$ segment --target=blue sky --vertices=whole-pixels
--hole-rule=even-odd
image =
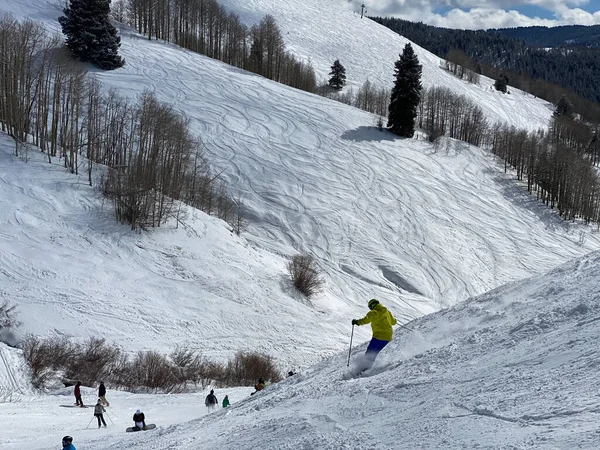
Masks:
[[[600,0],[535,0],[531,1],[523,0],[518,1],[504,0],[366,0],[365,4],[370,8],[369,14],[401,17],[409,20],[420,21],[434,25],[455,28],[474,29],[540,25],[551,26],[577,24],[589,25],[600,24]]]

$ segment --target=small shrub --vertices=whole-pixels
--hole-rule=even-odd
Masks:
[[[128,364],[129,388],[134,388],[142,386],[152,389],[158,389],[167,392],[175,392],[179,384],[174,368],[166,357],[154,351],[148,351],[146,352],[139,352],[133,360]]]
[[[281,375],[275,366],[273,359],[268,355],[256,352],[250,352],[238,351],[234,357],[230,359],[226,367],[227,385],[232,386],[242,386],[253,385],[260,377],[273,382],[277,382],[281,380]]]
[[[209,374],[212,370],[209,362],[205,360],[199,352],[185,347],[178,347],[170,354],[170,360],[172,361],[174,373],[182,387],[183,390],[189,381],[197,387],[199,383],[203,389],[210,383],[211,376]]]
[[[0,331],[3,331],[4,329],[17,327],[20,323],[16,317],[16,306],[10,304],[8,300],[4,300],[2,304],[0,304]]]
[[[307,297],[310,297],[317,293],[322,289],[324,282],[318,271],[318,268],[312,256],[304,254],[294,256],[287,266],[289,274],[296,289]]]
[[[24,356],[31,370],[31,380],[34,387],[40,388],[58,371],[63,370],[71,364],[76,352],[76,348],[66,337],[56,337],[43,340],[35,336],[29,335],[25,339],[21,345]]]
[[[105,339],[99,338],[91,337],[82,345],[76,344],[74,356],[67,361],[66,375],[68,378],[81,381],[83,385],[91,386],[98,381],[108,377],[115,365],[120,359],[121,350],[118,346],[106,344]]]
[[[431,143],[435,143],[443,134],[442,130],[438,127],[433,127],[430,131],[429,129],[428,139]]]

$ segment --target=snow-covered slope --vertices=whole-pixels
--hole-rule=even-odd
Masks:
[[[326,81],[333,61],[338,58],[346,68],[348,84],[357,88],[368,79],[377,86],[391,88],[393,82],[394,64],[405,45],[410,41],[388,29],[366,18],[360,19],[360,2],[343,0],[219,0],[220,4],[239,15],[243,22],[249,25],[259,22],[266,13],[272,15],[281,29],[287,48],[300,57],[311,61],[321,81]],[[460,80],[439,67],[441,59],[412,42],[415,51],[423,67],[422,83],[425,87],[446,86],[458,94],[466,95],[484,110],[486,116],[491,122],[502,121],[523,128],[535,130],[547,127],[553,110],[553,106],[525,92],[512,88],[509,96],[492,89],[493,81],[483,75],[478,87]]]
[[[49,165],[42,155],[31,150],[27,164],[9,153],[14,149],[5,135],[0,135],[0,296],[18,305],[19,317],[23,323],[19,332],[66,334],[80,338],[92,335],[104,337],[131,350],[152,349],[167,353],[182,344],[198,348],[207,356],[223,360],[239,349],[269,351],[282,363],[306,364],[334,351],[337,347],[327,336],[333,333],[328,325],[297,326],[298,321],[309,323],[318,322],[319,313],[296,296],[290,295],[292,289],[285,277],[285,262],[281,257],[256,250],[243,239],[231,233],[225,223],[191,208],[177,229],[171,226],[153,233],[132,233],[127,227],[115,223],[112,208],[103,204],[100,193],[87,185],[85,178],[69,175],[59,164]],[[306,348],[306,343],[315,337],[325,345],[315,350]],[[265,312],[277,311],[277,321]],[[282,350],[296,349],[293,354]]]
[[[248,232],[240,239],[230,235],[223,223],[199,216],[182,229],[132,236],[126,228],[113,224],[109,208],[102,209],[99,198],[76,179],[35,161],[25,164],[11,158],[4,144],[0,164],[0,230],[1,285],[4,293],[19,304],[25,331],[107,336],[130,348],[172,348],[172,344],[187,340],[212,355],[225,356],[237,348],[268,349],[285,362],[302,364],[344,347],[350,319],[364,313],[364,300],[376,296],[389,305],[403,321],[497,286],[541,271],[600,247],[598,237],[580,226],[565,224],[500,173],[492,157],[484,151],[448,139],[437,154],[424,140],[405,140],[371,129],[372,116],[356,109],[283,86],[176,47],[143,38],[124,29],[122,51],[128,63],[123,69],[94,74],[107,86],[134,97],[148,87],[185,114],[206,143],[206,151],[234,188],[243,192],[251,220]],[[316,254],[328,280],[325,292],[308,305],[292,294],[285,278],[285,258],[302,249]],[[51,30],[57,30],[58,6],[49,0],[0,0],[0,10],[41,21]],[[545,108],[543,102],[512,96],[513,105],[496,101],[500,97],[488,93],[480,99],[488,111],[498,110],[523,122],[537,120],[529,107]],[[369,41],[358,39],[355,27],[368,26],[392,39],[401,39],[368,20],[348,25],[347,41],[367,55]],[[317,3],[294,2],[300,15],[314,10],[338,25],[331,10],[317,8]],[[434,57],[422,57],[427,73],[441,73]],[[464,85],[476,97],[482,89]]]
[[[9,425],[3,433],[7,449],[23,448],[24,440],[30,450],[54,448],[64,433],[74,436],[77,446],[90,450],[131,449],[163,449],[196,450],[220,448],[245,450],[251,448],[279,450],[292,449],[445,449],[598,449],[599,438],[597,420],[600,409],[597,336],[600,332],[600,253],[595,253],[560,267],[543,276],[508,285],[444,311],[411,322],[409,330],[396,328],[395,339],[382,351],[374,368],[363,377],[345,380],[347,352],[337,356],[252,396],[241,390],[220,390],[218,396],[233,392],[235,403],[228,409],[205,416],[198,404],[203,396],[137,396],[108,392],[114,404],[109,410],[115,423],[105,430],[83,430],[91,414],[57,407],[59,399],[47,396],[18,404],[0,405],[0,420]],[[125,404],[133,411],[139,405],[151,412],[151,420],[159,425],[158,431],[132,436],[121,431],[130,423]],[[44,419],[39,427],[31,427],[42,411]],[[353,351],[353,359],[365,350],[364,344]],[[14,417],[31,418],[15,422]],[[174,417],[185,422],[175,425]],[[45,441],[38,439],[42,429]]]

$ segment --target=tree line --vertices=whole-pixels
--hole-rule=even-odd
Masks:
[[[598,130],[592,130],[589,126],[576,122],[569,118],[563,116],[554,118],[549,131],[528,132],[506,125],[497,124],[493,129],[491,135],[491,148],[493,153],[505,161],[505,171],[510,167],[516,171],[517,179],[527,181],[527,188],[530,193],[536,193],[537,199],[552,208],[557,210],[560,216],[568,220],[579,218],[587,223],[598,222],[600,227],[600,180],[596,166],[599,160],[600,147],[597,137]]]
[[[418,126],[429,134],[429,141],[434,141],[439,137],[445,135],[480,147],[485,141],[489,126],[482,109],[467,97],[453,93],[450,89],[443,87],[432,87],[422,91],[418,111]]]
[[[575,111],[588,120],[596,123],[600,122],[600,71],[596,70],[600,63],[600,49],[580,48],[564,48],[540,49],[527,45],[524,41],[494,32],[448,29],[392,18],[371,17],[371,19],[402,35],[431,52],[443,58],[453,51],[460,51],[467,55],[477,69],[476,72],[494,79],[504,73],[510,80],[510,85],[556,104],[562,95],[566,95],[574,105]]]
[[[115,7],[121,19],[126,21],[140,33],[145,35],[150,39],[154,38],[174,43],[182,47],[263,76],[267,78],[305,91],[314,92],[316,88],[316,75],[311,64],[296,57],[286,50],[281,31],[273,17],[267,14],[260,22],[249,28],[241,22],[236,14],[228,12],[215,0],[121,0]]]
[[[175,348],[170,354],[166,355],[153,350],[140,351],[132,355],[127,353],[120,347],[101,338],[90,338],[83,342],[77,342],[65,337],[39,338],[29,334],[20,345],[29,368],[32,383],[35,388],[43,388],[60,377],[65,385],[73,385],[77,379],[85,386],[94,386],[99,380],[103,380],[112,387],[133,391],[144,390],[154,392],[172,393],[183,392],[212,385],[223,387],[246,386],[254,384],[260,376],[275,383],[283,378],[274,360],[270,355],[257,352],[239,351],[224,364],[204,357],[199,350],[183,346]]]
[[[95,78],[87,75],[83,65],[73,60],[67,49],[61,46],[60,38],[48,37],[43,27],[29,20],[20,22],[6,16],[0,19],[0,64],[3,75],[0,79],[0,128],[14,139],[16,155],[25,155],[29,142],[40,148],[50,163],[57,157],[71,173],[79,174],[81,166],[86,167],[89,184],[94,184],[93,167],[98,163],[101,169],[100,186],[104,194],[113,201],[118,220],[128,223],[134,229],[159,226],[171,217],[179,217],[184,202],[226,221],[239,233],[243,225],[241,200],[231,195],[227,186],[212,169],[203,155],[201,139],[190,132],[188,123],[170,107],[159,102],[152,93],[146,92],[134,102],[112,91],[104,92]]]
[[[512,38],[521,39],[530,45],[543,48],[560,46],[565,47],[600,47],[600,25],[567,25],[552,27],[536,26],[498,29],[492,29],[487,31],[506,35]]]

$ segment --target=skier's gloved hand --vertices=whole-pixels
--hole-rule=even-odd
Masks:
[[[358,321],[357,319],[353,319],[352,321],[352,325],[359,325]]]

